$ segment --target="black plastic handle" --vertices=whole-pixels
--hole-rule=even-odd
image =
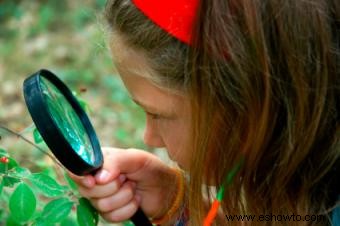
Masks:
[[[137,211],[130,219],[134,224],[136,226],[152,226],[151,222],[149,220],[143,211],[139,208]]]

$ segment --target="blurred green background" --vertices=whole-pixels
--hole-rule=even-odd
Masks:
[[[106,1],[100,0],[0,0],[0,125],[17,132],[32,140],[32,122],[23,99],[22,85],[25,78],[42,68],[49,69],[55,73],[87,102],[90,108],[90,117],[100,140],[101,146],[112,146],[125,148],[132,147],[150,150],[143,143],[142,138],[144,123],[144,112],[131,101],[117,74],[111,61],[110,54],[107,43],[109,37],[105,22],[102,16]],[[0,129],[0,148],[6,149],[19,163],[33,171],[46,171],[48,175],[59,177],[55,172],[56,165],[48,158],[17,137],[11,135]],[[0,210],[0,226],[5,218]],[[4,210],[4,203],[0,204],[0,208]]]
[[[14,130],[20,131],[32,123],[25,106],[22,94],[22,84],[24,79],[41,68],[45,68],[53,71],[88,103],[90,107],[90,116],[101,142],[102,146],[136,147],[145,149],[142,140],[144,117],[143,113],[130,99],[124,87],[116,74],[110,58],[110,53],[106,44],[109,38],[104,20],[102,16],[106,0],[74,0],[70,1],[62,0],[33,1],[29,0],[23,1],[6,0],[0,2],[0,124],[5,125]]]

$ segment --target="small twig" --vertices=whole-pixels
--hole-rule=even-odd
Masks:
[[[48,152],[37,145],[28,139],[26,138],[22,135],[4,126],[0,124],[0,129],[2,129],[15,136],[23,140],[29,144],[36,148],[41,152],[49,157],[57,164],[61,167],[64,168],[62,164],[56,160],[56,158]]]
[[[23,135],[27,132],[29,132],[33,131],[35,127],[34,123],[32,123],[32,124],[23,129],[22,131],[18,132],[18,134]]]

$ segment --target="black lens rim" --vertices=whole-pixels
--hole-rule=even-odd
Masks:
[[[94,129],[87,115],[77,100],[68,88],[55,74],[50,71],[45,69],[41,69],[26,79],[23,85],[24,98],[32,119],[45,142],[55,156],[68,170],[77,175],[81,175],[92,174],[98,170],[103,164],[103,157],[98,139]],[[70,104],[81,121],[87,133],[94,152],[94,163],[90,164],[81,158],[72,147],[63,135],[58,126],[53,119],[41,89],[40,83],[42,77],[50,81],[65,97]]]

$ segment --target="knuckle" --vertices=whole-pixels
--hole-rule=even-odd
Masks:
[[[86,198],[90,198],[89,191],[88,193],[87,189],[82,188],[84,187],[79,186],[78,189],[79,192],[81,196],[85,197]]]
[[[136,200],[132,200],[129,204],[128,210],[129,208],[129,210],[126,216],[126,218],[129,218],[133,216],[133,215],[137,210],[139,206]]]
[[[95,205],[99,211],[103,212],[107,212],[111,210],[111,206],[109,201],[106,199],[98,199],[97,201],[96,199],[96,203]]]
[[[132,198],[134,195],[134,188],[131,186],[127,186],[125,190],[126,195],[128,198]]]
[[[120,222],[128,219],[136,212],[138,208],[138,204],[136,200],[133,200],[126,205],[120,209],[106,213],[107,214],[102,215],[102,217],[106,220],[110,222]]]
[[[108,217],[109,221],[114,222],[119,222],[124,220],[126,219],[123,219],[120,215],[115,212],[111,212],[109,216]]]
[[[136,199],[133,199],[131,203],[132,207],[133,213],[135,213],[139,207],[139,205]]]
[[[112,192],[114,193],[118,191],[120,187],[119,181],[118,180],[114,180],[112,183],[111,188]]]

